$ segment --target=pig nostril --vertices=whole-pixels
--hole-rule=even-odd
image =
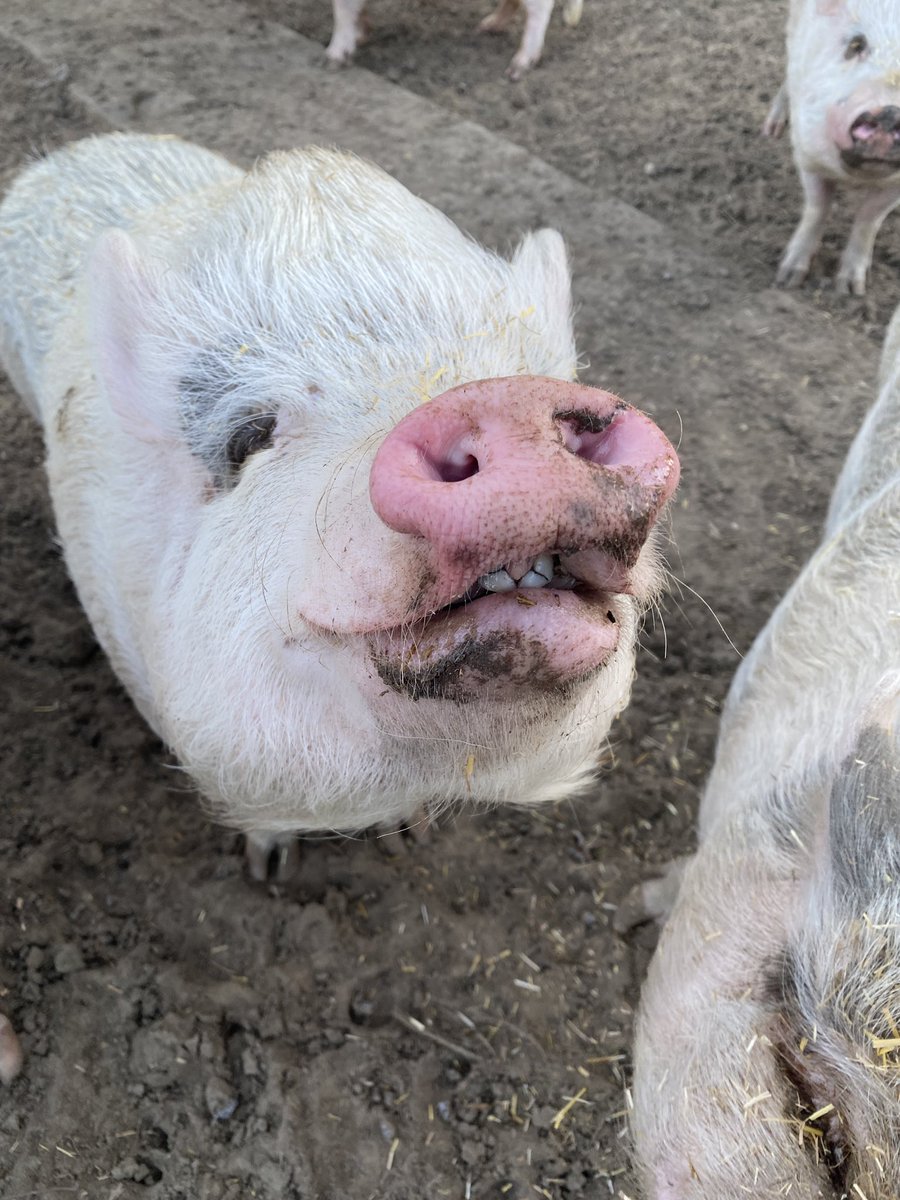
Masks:
[[[863,112],[851,125],[850,132],[854,141],[869,141],[880,133],[893,135],[895,139],[900,131],[900,107],[890,106],[879,110]]]
[[[480,468],[477,458],[473,454],[460,451],[455,451],[439,457],[429,455],[424,458],[432,479],[446,483],[460,482],[477,474]]]
[[[616,440],[614,420],[615,412],[605,417],[586,411],[571,411],[554,414],[565,446],[571,453],[599,465],[611,466],[615,457],[614,445]]]

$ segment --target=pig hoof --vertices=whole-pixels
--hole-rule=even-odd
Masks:
[[[693,856],[686,856],[673,860],[664,867],[662,876],[644,881],[632,888],[619,905],[613,918],[613,927],[616,933],[626,933],[637,926],[653,920],[661,925],[668,917],[677,897],[684,872]]]
[[[299,868],[300,858],[299,844],[294,835],[253,833],[246,836],[245,855],[250,876],[254,881],[262,883],[271,882],[282,884],[288,882],[296,876]]]
[[[410,818],[391,828],[385,828],[377,834],[378,849],[388,857],[394,857],[403,852],[411,842],[415,847],[431,844],[433,823],[425,808],[419,808]]]
[[[19,1040],[9,1020],[4,1015],[0,1013],[0,1083],[7,1085],[11,1083],[20,1072],[23,1061],[23,1054]]]
[[[508,29],[510,22],[508,18],[500,17],[498,12],[484,18],[478,25],[478,32],[493,33],[502,33]]]
[[[809,269],[809,264],[800,264],[784,263],[779,267],[776,277],[776,285],[790,289],[800,287],[805,282]]]
[[[860,297],[864,296],[866,292],[867,273],[865,269],[849,268],[841,269],[835,279],[835,290],[838,295],[852,295]]]
[[[510,80],[514,82],[518,81],[533,67],[537,64],[538,59],[520,59],[517,55],[513,59],[505,73]]]
[[[779,118],[771,119],[768,117],[761,127],[761,135],[764,137],[777,139],[782,137],[787,127],[787,120]]]

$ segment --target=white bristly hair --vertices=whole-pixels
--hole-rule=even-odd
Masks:
[[[421,571],[413,541],[382,524],[368,500],[368,468],[384,435],[410,410],[463,381],[528,373],[572,380],[576,369],[568,266],[560,235],[546,229],[526,237],[510,262],[482,248],[382,171],[345,153],[317,149],[271,154],[246,174],[216,155],[170,138],[112,135],[73,144],[22,173],[0,208],[0,349],[16,386],[44,422],[52,496],[69,568],[98,637],[142,713],[176,754],[220,819],[253,832],[354,829],[458,801],[529,803],[566,796],[589,780],[612,720],[629,699],[639,618],[661,581],[656,549],[648,544],[635,571],[641,595],[615,597],[619,647],[601,672],[566,689],[509,703],[458,704],[396,695],[379,679],[363,640],[338,633],[416,593]],[[270,421],[271,443],[232,471],[228,449],[232,434]]]

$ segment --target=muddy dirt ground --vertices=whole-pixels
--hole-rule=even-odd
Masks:
[[[6,386],[0,397],[4,434],[0,444],[2,820],[0,824],[0,1004],[19,1028],[29,1061],[21,1079],[0,1094],[0,1195],[6,1200],[71,1196],[159,1200],[439,1200],[635,1196],[627,1170],[626,1100],[632,1015],[656,931],[646,926],[620,937],[611,925],[617,904],[653,866],[690,847],[698,792],[711,758],[718,712],[738,655],[690,596],[666,604],[664,626],[646,630],[633,705],[617,726],[595,794],[548,810],[463,815],[439,830],[430,845],[385,847],[372,837],[304,842],[300,876],[290,887],[262,888],[246,879],[239,838],[210,825],[115,681],[80,612],[56,547],[42,479],[40,437]],[[734,266],[726,286],[750,296],[767,286],[798,209],[788,146],[763,143],[756,133],[782,69],[781,18],[770,0],[661,4],[654,0],[588,0],[582,24],[573,32],[554,14],[541,68],[517,86],[502,78],[514,41],[475,35],[481,5],[372,0],[374,31],[358,62],[510,138],[580,179],[636,205]],[[777,559],[756,562],[751,596],[715,558],[686,564],[690,583],[728,617],[728,636],[744,651],[809,550],[860,406],[856,401],[845,427],[807,469],[796,521],[784,520]],[[65,83],[9,44],[0,44],[0,187],[30,153],[101,128],[72,98]],[[835,339],[852,330],[871,338],[873,376],[878,339],[899,293],[900,217],[880,236],[869,298],[839,302],[816,275],[801,303],[831,313]],[[675,522],[729,521],[747,496],[784,480],[775,436],[749,460],[737,455],[731,488]],[[331,20],[323,0],[254,0],[247,8],[325,43]],[[837,218],[820,265],[833,268],[841,221]]]

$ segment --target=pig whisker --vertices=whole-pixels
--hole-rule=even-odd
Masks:
[[[679,578],[672,571],[667,571],[668,578],[678,585],[684,588],[699,600],[707,609],[712,616],[728,643],[739,657],[743,660],[744,656],[735,644],[712,607],[701,594],[687,584],[684,580]]]
[[[675,447],[676,453],[679,451],[682,443],[684,432],[684,428],[683,419],[680,410],[676,409],[675,415],[678,419],[679,425],[679,432]]]
[[[663,651],[662,655],[663,659],[667,658],[668,648],[668,636],[663,611],[661,605],[655,598],[649,601],[649,611],[652,617],[653,625],[656,629],[657,623],[662,631],[663,637]]]

